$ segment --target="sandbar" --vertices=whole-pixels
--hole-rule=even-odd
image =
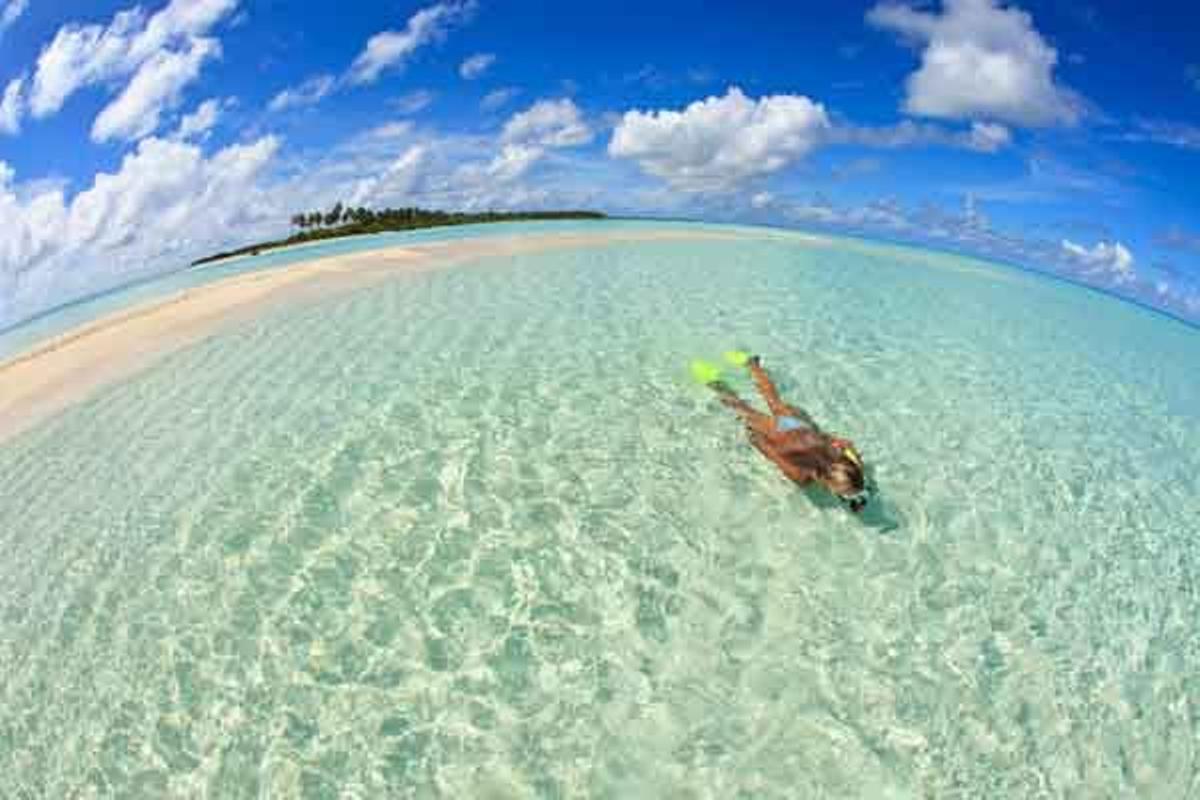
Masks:
[[[228,277],[115,312],[43,342],[0,365],[0,444],[92,396],[104,388],[129,379],[164,357],[281,306],[323,300],[410,273],[478,260],[484,265],[490,256],[508,256],[554,249],[592,247],[651,240],[740,239],[742,234],[720,231],[665,229],[528,235],[431,242],[332,256]]]

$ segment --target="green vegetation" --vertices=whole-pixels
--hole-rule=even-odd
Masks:
[[[420,209],[415,207],[392,209],[348,208],[339,202],[327,212],[317,211],[292,215],[291,223],[299,231],[284,239],[252,245],[202,258],[193,262],[193,266],[241,255],[256,255],[265,250],[307,242],[350,236],[458,225],[523,221],[576,220],[594,220],[607,218],[603,213],[588,211],[481,212],[473,213]]]

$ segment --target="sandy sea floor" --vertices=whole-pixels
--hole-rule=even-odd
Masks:
[[[0,452],[0,797],[1189,797],[1200,793],[1199,619],[1200,338],[1195,330],[1077,287],[944,254],[763,231],[705,228],[607,235],[602,226],[534,238],[431,243],[234,277],[120,313],[2,369]],[[759,351],[787,397],[860,446],[881,489],[878,503],[860,520],[817,493],[794,489],[751,450],[734,419],[687,376],[687,362],[739,345]],[[728,380],[752,399],[750,382],[731,369]]]

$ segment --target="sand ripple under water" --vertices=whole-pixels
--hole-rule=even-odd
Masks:
[[[1198,578],[1200,337],[1194,331],[1082,290],[948,256],[764,234],[757,237],[653,240],[509,253],[434,271],[397,271],[367,285],[246,316],[0,445],[0,797],[874,797],[1186,797],[1200,795],[1200,659]],[[748,448],[735,422],[684,374],[687,360],[741,344],[760,350],[786,392],[831,429],[854,437],[873,466],[883,502],[860,522],[818,495],[792,489]]]

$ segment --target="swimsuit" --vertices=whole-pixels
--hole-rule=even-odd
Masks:
[[[813,425],[807,421],[795,416],[786,415],[776,417],[775,422],[777,431],[784,433],[796,430],[814,430]]]

